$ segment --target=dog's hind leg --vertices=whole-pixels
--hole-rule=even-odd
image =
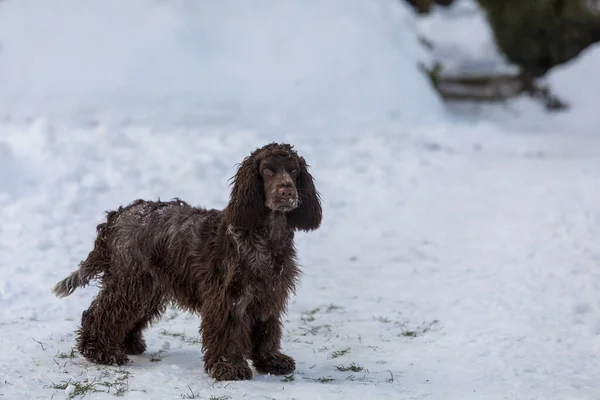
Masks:
[[[144,320],[145,312],[144,306],[146,293],[137,293],[138,291],[122,287],[110,280],[101,290],[90,306],[82,315],[81,326],[77,333],[77,348],[82,355],[89,360],[99,364],[115,364],[120,365],[125,363],[129,360],[126,353],[125,342],[130,333],[141,336],[141,330],[147,323],[142,326],[137,324]],[[136,348],[139,352],[142,341],[138,340]],[[133,343],[130,337],[130,343],[133,348]],[[139,340],[140,336],[136,336]]]
[[[127,333],[123,343],[123,347],[126,354],[131,355],[138,355],[144,353],[146,350],[146,344],[143,335],[143,330],[147,328],[153,321],[159,318],[166,308],[166,302],[164,302],[162,294],[155,295],[151,298],[145,313],[142,318],[137,321],[132,329]]]
[[[108,293],[107,289],[102,289],[98,295],[93,301],[89,308],[82,313],[81,326],[77,332],[77,350],[87,359],[95,363],[108,365],[115,364],[120,365],[128,362],[128,357],[122,349],[121,344],[125,336],[126,332],[130,327],[131,315],[121,306],[122,300],[115,301],[113,293]]]

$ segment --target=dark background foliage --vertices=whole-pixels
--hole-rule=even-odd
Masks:
[[[518,66],[526,73],[534,77],[542,76],[552,67],[566,62],[575,57],[591,44],[600,41],[600,0],[477,0],[486,13],[498,47],[510,62]],[[405,0],[421,14],[429,13],[434,5],[450,6],[455,0]]]

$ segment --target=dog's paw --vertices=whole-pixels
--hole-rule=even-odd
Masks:
[[[249,366],[246,362],[242,363],[234,363],[223,361],[215,363],[211,370],[211,374],[214,379],[218,381],[248,380],[252,379],[252,372]]]
[[[140,337],[136,337],[132,338],[127,338],[123,344],[124,352],[129,355],[139,355],[145,352],[147,347],[144,339]]]
[[[82,355],[89,360],[95,363],[105,365],[122,365],[130,361],[128,357],[123,351],[110,352],[94,351],[96,352],[83,351]]]
[[[286,375],[292,373],[295,369],[295,362],[293,358],[289,356],[282,353],[273,353],[259,358],[255,358],[253,361],[254,366],[258,372],[265,374],[282,375]]]

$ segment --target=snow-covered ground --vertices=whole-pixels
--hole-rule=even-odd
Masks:
[[[14,118],[36,117],[42,112],[57,118],[80,118],[93,119],[99,116],[115,121],[142,122],[169,128],[174,123],[196,126],[209,118],[227,121],[233,119],[255,129],[276,131],[315,127],[359,131],[386,120],[399,117],[407,123],[420,122],[425,112],[431,120],[443,113],[442,105],[423,78],[413,79],[419,70],[414,58],[425,57],[412,29],[397,29],[413,20],[408,10],[393,0],[354,1],[336,0],[285,1],[257,0],[250,6],[238,0],[220,0],[218,5],[184,0],[161,2],[146,0],[112,0],[80,2],[69,0],[20,0],[6,2],[0,15],[0,36],[2,40],[0,71],[0,110]],[[418,93],[427,110],[411,104],[415,99],[398,93]]]
[[[0,4],[0,104],[4,113],[0,131],[0,397],[8,399],[64,398],[89,385],[84,398],[171,399],[191,398],[300,399],[595,399],[600,391],[600,246],[600,140],[593,106],[600,91],[585,95],[569,88],[597,88],[598,47],[554,72],[548,79],[577,106],[573,111],[551,119],[538,110],[509,120],[498,109],[474,119],[449,115],[415,64],[424,56],[418,48],[414,17],[396,0],[349,1],[281,0],[204,2],[202,11],[185,0],[167,2],[98,0],[86,2],[88,9],[74,1],[9,0]],[[54,282],[68,274],[92,247],[95,227],[105,211],[136,198],[179,198],[208,207],[224,207],[230,191],[226,180],[235,173],[235,165],[252,150],[271,140],[292,142],[309,163],[324,200],[324,221],[321,230],[296,236],[304,277],[288,311],[283,347],[298,363],[293,377],[257,376],[252,381],[216,383],[203,372],[196,317],[173,309],[146,333],[149,351],[121,368],[95,366],[72,351],[80,314],[97,291],[92,286],[60,301],[49,292]]]

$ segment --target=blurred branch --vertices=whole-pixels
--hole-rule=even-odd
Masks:
[[[554,111],[566,109],[568,105],[553,94],[548,87],[540,85],[537,81],[527,74],[521,73],[496,73],[452,75],[443,75],[441,64],[437,63],[430,69],[421,66],[429,76],[432,83],[444,100],[449,101],[501,102],[518,96],[522,94],[527,94],[543,103],[546,109]]]
[[[447,7],[451,5],[455,0],[404,0],[409,4],[420,14],[425,14],[429,13],[434,5],[437,5]]]
[[[495,101],[501,101],[518,95],[522,91],[523,85],[518,75],[502,74],[482,74],[478,75],[470,75],[450,76],[438,75],[436,88],[445,99],[462,100]]]

